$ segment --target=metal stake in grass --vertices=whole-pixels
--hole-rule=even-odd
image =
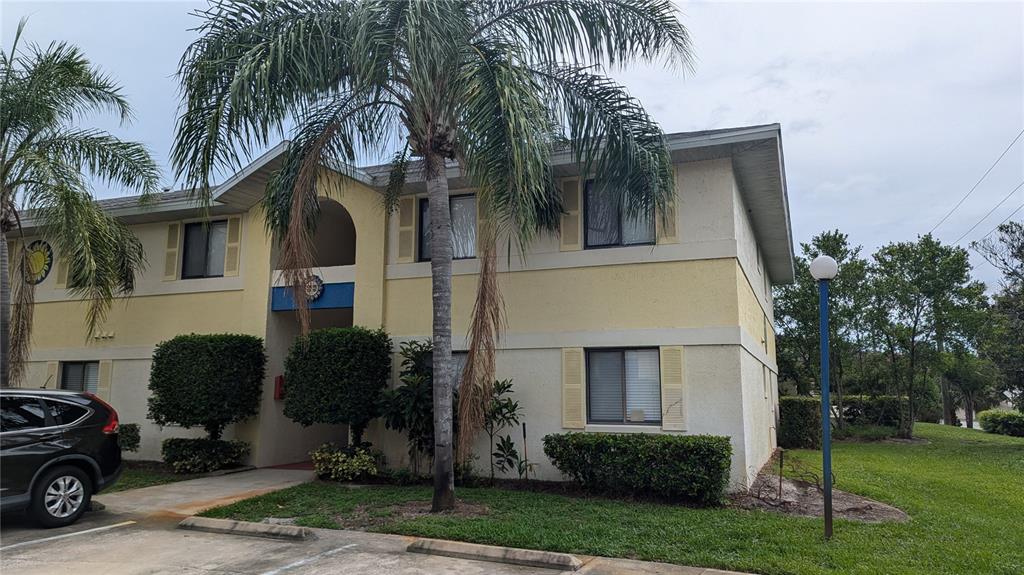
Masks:
[[[821,388],[822,434],[824,497],[824,534],[826,540],[830,539],[833,532],[832,509],[832,479],[831,462],[829,376],[829,327],[828,304],[829,283],[838,274],[838,265],[835,259],[823,254],[813,260],[810,265],[810,272],[819,284],[819,312]]]

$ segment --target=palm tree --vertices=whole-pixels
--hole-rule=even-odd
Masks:
[[[34,44],[19,50],[19,43],[26,21],[20,21],[10,52],[0,50],[0,381],[4,385],[20,381],[29,350],[35,286],[28,282],[27,251],[21,226],[23,216],[29,217],[67,265],[69,290],[87,301],[87,338],[102,323],[114,297],[132,293],[135,272],[144,265],[142,245],[125,226],[102,211],[93,201],[88,178],[139,190],[145,195],[158,189],[160,171],[144,146],[121,140],[104,131],[78,127],[78,122],[91,113],[108,111],[118,115],[123,123],[131,119],[131,110],[118,85],[92,65],[77,48],[64,43],[52,43],[44,49]],[[6,237],[9,232],[22,240],[11,261]]]
[[[282,136],[289,124],[291,141],[283,166],[268,185],[264,204],[269,229],[280,238],[283,270],[293,286],[301,285],[311,264],[311,233],[316,223],[318,186],[317,175],[325,163],[343,170],[359,157],[403,149],[395,155],[386,199],[391,207],[408,171],[417,171],[426,181],[430,219],[433,310],[435,449],[433,510],[451,509],[454,503],[451,399],[454,379],[451,357],[451,228],[446,167],[457,164],[477,186],[485,247],[472,339],[482,343],[477,381],[484,381],[501,317],[493,280],[496,243],[506,241],[522,250],[540,231],[556,230],[563,209],[548,158],[563,145],[587,173],[594,173],[619,195],[631,216],[664,206],[674,192],[668,154],[660,128],[624,89],[601,74],[603,66],[655,60],[681,65],[689,64],[690,40],[669,0],[504,0],[481,2],[458,0],[213,0],[207,9],[198,11],[200,36],[183,55],[179,70],[184,99],[172,158],[179,175],[201,200],[210,201],[210,173],[239,166],[239,157]]]

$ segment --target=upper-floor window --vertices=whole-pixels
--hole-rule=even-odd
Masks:
[[[206,223],[198,222],[186,224],[184,228],[184,240],[182,262],[182,279],[213,277],[220,277],[224,275],[225,252],[228,224],[227,220],[219,220]]]
[[[99,362],[91,361],[93,362],[63,362],[61,366],[61,375],[60,388],[65,390],[96,393],[98,386]]]
[[[477,216],[475,195],[450,196],[450,213],[452,233],[453,259],[467,259],[475,257],[476,245],[476,228]],[[427,261],[431,259],[430,244],[431,240],[429,202],[427,198],[419,199],[419,234],[418,261]]]
[[[655,243],[655,227],[653,210],[635,217],[629,217],[620,199],[616,200],[615,196],[609,188],[597,184],[592,180],[586,180],[584,192],[585,248],[592,248],[634,245],[650,245]]]
[[[646,424],[653,425],[661,423],[660,357],[658,348],[644,348],[640,349],[602,349],[588,350],[586,360],[587,379],[586,383],[588,411],[588,422],[596,424]]]

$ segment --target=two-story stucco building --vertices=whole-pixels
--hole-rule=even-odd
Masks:
[[[731,480],[734,488],[746,487],[776,447],[777,383],[771,287],[793,279],[793,257],[780,128],[770,125],[667,135],[676,174],[677,198],[667,215],[629,220],[580,174],[567,155],[552,158],[565,200],[560,233],[538,238],[524,257],[501,262],[499,280],[508,321],[496,362],[499,378],[513,378],[515,397],[524,409],[529,456],[538,478],[557,479],[560,473],[543,457],[542,436],[567,430],[730,435],[734,450]],[[283,143],[216,188],[208,226],[183,192],[168,192],[146,207],[129,198],[102,201],[104,208],[130,225],[145,246],[148,262],[132,298],[116,302],[100,331],[86,341],[82,305],[65,290],[67,271],[56,253],[52,272],[37,287],[33,349],[23,385],[93,390],[119,410],[122,421],[142,424],[141,458],[158,459],[160,442],[170,436],[199,436],[201,431],[157,427],[146,419],[150,358],[156,343],[184,333],[235,332],[263,337],[269,357],[260,415],[227,431],[226,435],[252,443],[252,464],[266,466],[308,460],[307,451],[324,441],[344,439],[345,429],[326,426],[302,427],[285,418],[273,385],[299,327],[291,297],[275,271],[275,243],[267,234],[259,204],[268,177],[282,161]],[[424,241],[425,187],[422,181],[409,180],[396,213],[388,214],[381,199],[389,171],[382,166],[355,170],[351,179],[325,167],[322,178],[347,178],[343,193],[322,198],[315,271],[325,288],[310,304],[312,327],[359,325],[384,328],[397,342],[431,336],[430,254]],[[453,349],[463,350],[477,282],[476,203],[470,183],[455,168],[449,172],[456,260],[453,264]],[[406,440],[377,421],[368,428],[367,438],[386,453],[390,466],[408,465]],[[477,451],[486,460],[486,445]]]

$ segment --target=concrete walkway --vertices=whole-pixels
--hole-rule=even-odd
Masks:
[[[201,478],[125,491],[97,495],[95,499],[106,506],[109,512],[116,514],[149,515],[153,514],[189,516],[210,508],[220,506],[303,483],[313,479],[313,472],[305,470],[267,469],[257,469],[220,476]]]

